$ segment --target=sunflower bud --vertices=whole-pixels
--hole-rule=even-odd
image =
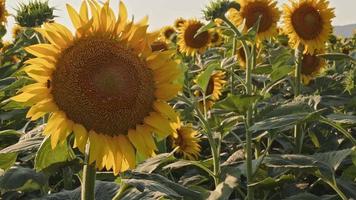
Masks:
[[[36,1],[31,1],[27,4],[20,4],[18,8],[16,9],[17,15],[16,13],[15,19],[17,23],[18,24],[23,27],[37,27],[42,25],[43,23],[52,21],[54,18],[53,12],[55,8],[48,5],[48,1],[42,2],[35,0]]]
[[[232,8],[238,10],[236,11],[240,10],[240,5],[236,2],[235,1],[231,2],[228,0],[215,0],[210,3],[203,12],[205,16],[205,19],[209,21],[212,20],[214,20],[218,18],[223,18],[228,11],[228,10]]]

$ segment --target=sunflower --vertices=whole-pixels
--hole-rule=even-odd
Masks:
[[[6,9],[5,2],[5,0],[0,0],[0,23],[3,24],[7,22],[7,19],[8,13]]]
[[[225,72],[218,70],[213,73],[210,78],[208,84],[205,95],[207,98],[205,104],[206,102],[206,107],[209,111],[211,109],[215,101],[219,100],[219,99],[222,93],[223,88],[226,82],[225,77]],[[195,96],[202,98],[203,96],[201,91],[197,90],[194,92]],[[201,110],[203,110],[203,101],[200,101],[199,104]]]
[[[199,29],[205,25],[201,22],[197,20],[193,19],[189,20],[187,20],[181,27],[178,32],[178,42],[179,50],[183,53],[189,56],[193,56],[197,54],[198,53],[203,53],[209,46],[211,39],[211,35],[210,31],[205,31],[197,35]]]
[[[145,157],[153,156],[156,148],[152,133],[160,139],[174,133],[179,125],[173,109],[165,102],[175,97],[182,86],[176,82],[181,72],[176,63],[169,58],[173,52],[152,52],[150,46],[159,34],[146,33],[148,25],[146,17],[138,23],[129,22],[125,5],[120,1],[119,10],[120,15],[116,18],[108,2],[102,5],[95,1],[89,1],[92,16],[88,16],[88,6],[87,1],[83,1],[79,14],[68,4],[67,9],[76,31],[75,36],[63,25],[56,23],[46,23],[42,29],[36,29],[51,43],[34,45],[24,49],[36,57],[26,62],[25,72],[37,82],[21,89],[21,93],[11,99],[32,105],[26,116],[32,120],[36,120],[49,113],[49,119],[43,133],[50,137],[52,148],[55,148],[58,142],[64,142],[73,131],[75,137],[74,146],[83,152],[87,141],[90,143],[90,150],[89,163],[95,163],[99,170],[104,168],[108,170],[113,169],[115,174],[125,170],[134,168],[136,163],[136,153]]]
[[[12,30],[12,36],[13,38],[17,38],[22,32],[23,31],[23,27],[22,27],[19,25],[15,25]]]
[[[315,76],[321,72],[322,72],[326,65],[326,64],[325,60],[320,57],[317,56],[317,54],[325,52],[322,50],[318,50],[320,51],[315,51],[316,54],[308,54],[310,53],[303,54],[301,72],[302,76],[302,80],[304,84],[309,84],[309,83]]]
[[[198,159],[201,148],[199,144],[200,140],[198,136],[198,132],[197,131],[193,129],[192,124],[188,124],[186,125],[182,125],[178,127],[176,133],[178,134],[170,135],[168,138],[169,143],[170,143],[172,148],[178,148],[176,152],[179,155],[183,156],[184,159],[193,160],[194,160]]]
[[[231,21],[237,26],[241,25],[245,21],[245,31],[246,31],[254,26],[261,15],[261,19],[257,36],[258,40],[263,40],[273,36],[277,34],[277,23],[280,17],[280,12],[276,6],[277,2],[272,0],[239,0],[241,7],[240,11],[238,11],[231,9],[228,16]]]
[[[224,38],[220,30],[216,30],[212,32],[211,35],[211,40],[210,45],[214,47],[221,46],[224,42]]]
[[[329,8],[329,2],[325,0],[301,0],[297,1],[293,0],[291,6],[285,5],[284,8],[284,29],[285,33],[289,36],[289,42],[292,48],[297,48],[300,44],[304,44],[304,53],[308,53],[313,54],[316,49],[322,49],[331,34],[332,30],[331,20],[335,16],[332,8]]]
[[[167,42],[171,42],[172,37],[175,33],[176,35],[176,33],[175,29],[171,26],[166,26],[162,28],[161,31],[161,37],[164,38],[165,41]]]
[[[177,18],[174,23],[174,28],[178,31],[180,27],[184,24],[186,20],[184,18],[180,17],[181,18]]]

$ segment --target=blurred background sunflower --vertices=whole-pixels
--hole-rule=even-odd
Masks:
[[[332,18],[335,17],[333,9],[329,7],[329,2],[326,0],[290,0],[291,5],[284,5],[284,31],[289,37],[289,42],[292,48],[297,48],[300,44],[304,45],[304,53],[308,52],[309,53],[313,54],[315,50],[319,49],[323,49],[327,40],[332,32]]]
[[[276,35],[277,33],[277,23],[280,17],[280,12],[276,6],[278,2],[271,0],[237,0],[238,4],[239,2],[241,6],[240,12],[232,8],[229,12],[229,18],[236,26],[240,26],[245,22],[244,26],[244,30],[246,31],[254,26],[261,15],[261,20],[259,25],[259,29],[257,35],[258,40],[263,40]]]

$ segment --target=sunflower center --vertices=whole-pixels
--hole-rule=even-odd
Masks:
[[[270,8],[266,5],[261,2],[254,2],[256,3],[252,3],[246,6],[246,9],[242,15],[243,15],[246,20],[246,24],[247,28],[250,28],[254,26],[258,20],[261,15],[261,20],[259,25],[259,29],[258,32],[264,32],[268,30],[271,26],[273,23],[273,17],[270,11]]]
[[[207,87],[205,96],[206,95],[207,96],[213,94],[214,90],[214,80],[211,78],[210,77]]]
[[[219,41],[220,37],[220,35],[216,32],[215,31],[212,35],[211,43],[215,43]]]
[[[195,36],[200,28],[204,25],[200,23],[196,23],[188,26],[186,30],[184,35],[184,39],[187,45],[187,46],[198,49],[203,47],[206,46],[209,41],[209,33],[206,31],[203,32]]]
[[[175,32],[173,29],[168,29],[164,31],[164,34],[165,38],[170,39],[171,37]]]
[[[142,123],[144,118],[153,110],[152,106],[155,99],[154,94],[155,89],[152,72],[140,58],[132,52],[114,40],[91,38],[80,40],[64,51],[58,60],[51,84],[54,100],[60,109],[66,113],[67,117],[76,123],[79,123],[89,130],[93,130],[98,133],[112,136],[120,134],[126,134],[129,128],[134,128],[138,124]]]
[[[320,66],[320,58],[316,57],[318,56],[313,55],[305,54],[307,55],[303,55],[302,66],[302,74],[307,75],[311,75],[315,72],[319,70]]]
[[[322,19],[318,10],[311,6],[307,5],[303,5],[295,10],[295,11],[292,15],[292,24],[295,30],[299,36],[303,39],[307,40],[311,40],[317,38],[322,31],[323,27]]]

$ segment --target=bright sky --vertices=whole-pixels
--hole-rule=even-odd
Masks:
[[[153,30],[172,23],[178,17],[188,18],[193,17],[202,18],[202,13],[201,11],[210,0],[123,0],[127,7],[130,15],[134,15],[137,20],[147,15],[149,16],[150,28]],[[333,22],[334,25],[343,25],[356,23],[356,15],[355,11],[356,5],[356,0],[329,0],[332,7],[335,8],[336,17]],[[55,15],[58,16],[57,21],[71,27],[72,26],[67,14],[65,4],[67,3],[71,4],[74,8],[79,9],[82,0],[49,0],[50,5],[56,7]],[[27,2],[30,0],[7,0],[6,3],[7,8],[11,14],[15,14],[14,8],[17,8],[18,2]],[[117,11],[118,4],[119,0],[111,0],[111,6]],[[12,27],[14,23],[13,17],[10,17],[8,24],[9,27]],[[277,0],[280,6],[289,0]]]

